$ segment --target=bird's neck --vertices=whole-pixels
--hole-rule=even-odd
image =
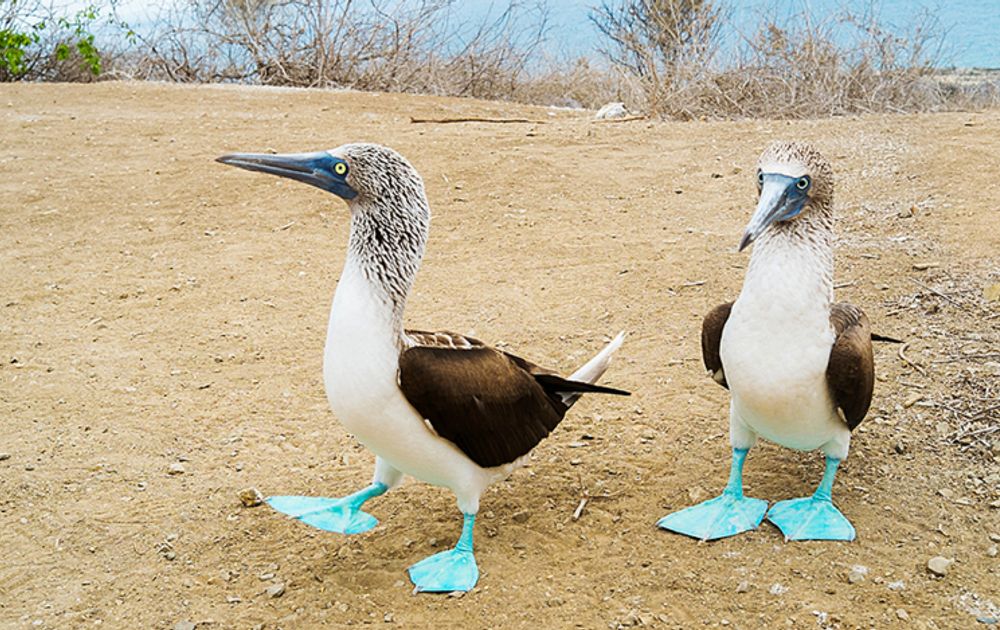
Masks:
[[[370,293],[378,312],[372,315],[386,325],[396,339],[402,334],[405,304],[423,257],[429,228],[429,214],[426,201],[404,208],[395,208],[391,211],[382,211],[378,208],[361,206],[352,208],[352,216],[348,252],[343,279],[351,277],[354,282],[362,282]]]
[[[752,255],[740,299],[752,295],[754,300],[783,311],[787,314],[806,311],[827,317],[833,297],[833,240],[832,217],[829,212],[815,212],[812,216],[773,225],[754,242]]]

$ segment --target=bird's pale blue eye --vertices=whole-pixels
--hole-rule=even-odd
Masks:
[[[796,181],[796,186],[799,190],[804,191],[808,189],[811,183],[809,177],[801,177]]]
[[[338,175],[342,176],[345,175],[348,169],[346,164],[342,162],[337,162],[334,166],[334,172]]]

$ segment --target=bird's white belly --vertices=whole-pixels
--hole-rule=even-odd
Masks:
[[[371,451],[399,470],[421,480],[453,489],[460,497],[478,493],[496,477],[496,470],[484,471],[451,443],[437,436],[404,397],[397,383],[399,349],[385,314],[386,306],[375,296],[364,278],[346,268],[334,298],[324,355],[324,382],[330,406],[344,427]]]
[[[732,397],[732,412],[736,418],[760,436],[787,447],[802,450],[813,450],[841,437],[846,429],[836,410],[826,380],[826,370],[834,337],[827,312],[794,309],[795,304],[772,300],[772,296],[748,297],[744,291],[725,326],[720,346],[720,354]]]

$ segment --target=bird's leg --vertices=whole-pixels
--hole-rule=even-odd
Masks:
[[[827,455],[823,478],[812,496],[782,501],[775,504],[767,514],[767,518],[781,530],[787,540],[838,540],[849,541],[855,538],[855,530],[849,521],[832,503],[831,493],[836,473],[840,460]]]
[[[417,592],[447,592],[471,590],[478,581],[479,573],[473,551],[473,530],[476,514],[463,513],[463,527],[461,535],[454,548],[431,556],[409,567],[408,572]]]
[[[376,518],[360,510],[361,506],[369,499],[384,494],[388,489],[387,485],[376,480],[371,485],[345,497],[335,498],[300,496],[274,496],[267,499],[268,504],[274,509],[315,527],[328,531],[345,534],[353,534],[365,532],[375,527],[378,523]]]
[[[754,529],[760,524],[767,509],[767,501],[745,497],[743,493],[742,474],[743,465],[749,449],[741,448],[734,448],[729,480],[721,496],[667,515],[658,521],[657,525],[661,528],[704,540],[711,540],[730,536]]]

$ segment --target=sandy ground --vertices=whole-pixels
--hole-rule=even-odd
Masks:
[[[681,123],[593,123],[587,114],[453,99],[369,94],[107,83],[94,85],[4,85],[0,89],[0,415],[0,627],[172,628],[185,621],[207,628],[293,628],[393,623],[403,627],[697,627],[972,628],[1000,614],[1000,437],[998,417],[1000,306],[986,297],[1000,277],[1000,112],[848,118],[809,122]],[[369,481],[373,459],[347,435],[325,405],[320,361],[329,303],[343,261],[348,225],[344,204],[309,187],[218,165],[212,158],[229,151],[314,151],[357,139],[389,144],[408,156],[424,176],[435,215],[427,258],[408,306],[407,325],[469,332],[568,373],[622,328],[630,335],[605,381],[634,391],[633,398],[586,397],[533,455],[529,466],[486,493],[477,533],[480,585],[463,598],[411,594],[404,567],[455,542],[461,521],[449,492],[412,481],[368,506],[382,523],[370,533],[348,538],[313,530],[262,507],[242,508],[236,493],[253,485],[265,493],[344,494]],[[806,138],[824,150],[838,171],[838,297],[864,306],[878,331],[908,341],[908,346],[878,346],[876,398],[835,486],[834,498],[860,532],[855,543],[786,543],[772,525],[710,545],[655,529],[656,518],[720,491],[728,469],[727,394],[702,373],[699,322],[709,307],[736,296],[748,257],[734,251],[754,201],[753,164],[763,145],[774,138]],[[809,493],[821,475],[821,456],[764,445],[751,452],[746,471],[747,493],[773,501]],[[414,124],[409,117],[515,116],[540,121],[522,124]],[[925,565],[935,555],[955,560],[945,577],[932,576]],[[591,497],[578,521],[571,517],[584,496]],[[264,590],[283,583],[280,598]]]

